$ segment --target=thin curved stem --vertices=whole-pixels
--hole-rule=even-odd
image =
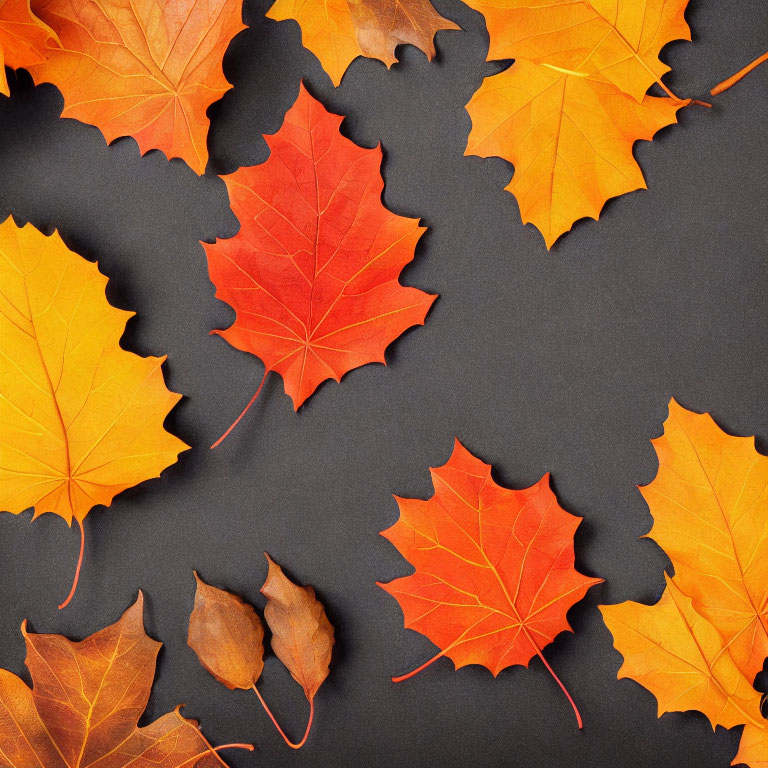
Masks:
[[[58,607],[60,610],[66,607],[71,601],[75,593],[78,584],[84,553],[84,547],[85,539],[83,521],[79,519],[77,520],[80,530],[80,549],[79,556],[73,581],[70,592],[66,598]]]
[[[214,449],[223,442],[223,441],[232,431],[249,410],[258,397],[270,370],[266,368],[261,381],[254,395],[240,414],[224,433],[210,446],[210,449]]]
[[[426,668],[443,656],[445,655],[446,651],[442,651],[437,654],[426,662],[420,666],[408,673],[400,676],[392,677],[392,682],[397,683],[404,681],[412,677]]]
[[[583,722],[579,711],[573,699],[564,685],[544,657],[541,651],[527,632],[526,634],[537,654],[545,666],[559,686],[567,698],[572,707],[576,717],[578,727],[581,731],[583,727]],[[399,683],[412,677],[426,668],[446,654],[446,651],[441,651],[426,662],[412,671],[404,675],[391,678],[394,683]]]
[[[188,727],[192,728],[207,748],[206,751],[192,758],[192,761],[196,761],[205,754],[212,754],[219,763],[225,768],[230,768],[224,761],[218,753],[218,751],[231,748],[238,748],[250,751],[254,751],[254,745],[245,743],[232,743],[213,747],[193,721],[191,721],[181,715],[180,711],[182,707],[179,705],[174,709],[174,713],[181,722]]]
[[[733,75],[717,85],[710,91],[711,95],[717,95],[728,89],[738,82],[750,72],[758,66],[768,60],[768,51],[757,58]]]
[[[313,699],[309,699],[310,709],[309,718],[304,735],[300,742],[296,743],[292,742],[287,736],[279,724],[260,693],[254,684],[252,688],[270,719],[288,746],[297,750],[301,748],[306,742],[312,725],[314,713],[314,703]]]
[[[562,682],[546,660],[542,653],[538,648],[534,642],[537,654],[545,666],[559,686],[565,695],[572,707],[575,714],[579,730],[583,729],[583,722],[579,711],[574,701]]]

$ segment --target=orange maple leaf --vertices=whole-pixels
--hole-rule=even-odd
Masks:
[[[607,199],[647,186],[632,153],[635,140],[652,138],[659,129],[676,121],[676,111],[692,102],[678,99],[660,79],[669,68],[657,58],[663,45],[675,39],[691,39],[683,14],[688,0],[617,0],[608,4],[581,0],[470,0],[469,4],[485,14],[490,37],[489,58],[515,58],[513,68],[485,79],[467,107],[473,125],[465,154],[502,157],[515,165],[515,174],[507,189],[516,196],[523,223],[533,223],[542,233],[548,248],[580,218],[598,218]],[[671,98],[656,98],[645,94],[654,82],[663,88]]]
[[[134,768],[151,765],[157,768],[211,768],[226,765],[203,736],[196,721],[181,716],[178,708],[141,729],[137,723],[148,702],[155,672],[155,662],[161,644],[146,636],[143,624],[143,596],[140,592],[137,602],[126,611],[119,621],[79,642],[73,642],[60,635],[30,633],[21,625],[27,651],[26,662],[33,681],[32,689],[10,672],[0,668],[0,768],[65,768],[103,765],[112,768]],[[252,745],[232,744],[216,748],[240,747],[252,750]]]
[[[165,358],[141,357],[119,347],[119,340],[132,313],[111,307],[104,296],[107,279],[96,266],[69,250],[56,232],[48,238],[29,224],[19,229],[9,217],[0,227],[0,381],[0,509],[16,514],[34,506],[35,518],[49,511],[62,517],[70,526],[75,519],[81,530],[80,556],[72,589],[62,608],[73,596],[83,556],[84,519],[95,505],[109,506],[115,495],[149,478],[156,477],[189,446],[163,429],[163,420],[181,396],[166,390],[161,366]]]
[[[411,44],[423,51],[431,61],[435,54],[434,37],[439,30],[458,30],[458,26],[437,13],[429,0],[336,0],[332,3],[325,0],[276,0],[266,16],[277,21],[295,19],[301,27],[303,45],[316,55],[336,86],[340,83],[343,75],[351,62],[359,56],[379,59],[389,68],[395,61],[395,48],[401,44]]]
[[[601,607],[606,623],[613,635],[615,647],[625,658],[619,676],[633,678],[657,696],[660,712],[698,709],[708,717],[713,727],[746,724],[737,761],[764,767],[768,733],[768,726],[760,713],[760,695],[751,685],[768,655],[768,458],[756,452],[753,438],[736,437],[723,432],[708,415],[690,412],[672,400],[662,436],[652,441],[660,461],[656,479],[640,489],[654,517],[650,535],[670,557],[675,573],[660,601],[650,607],[633,602]]]
[[[484,14],[490,38],[489,59],[506,59],[513,58],[575,71],[610,82],[637,101],[641,101],[654,81],[667,90],[661,78],[670,68],[659,60],[659,54],[664,45],[675,40],[691,40],[691,33],[683,15],[689,0],[545,0],[467,0],[467,4]]]
[[[9,89],[5,71],[5,65],[12,68],[25,67],[44,61],[47,53],[45,44],[50,40],[55,41],[55,33],[31,11],[29,0],[1,0],[0,5],[0,94],[9,95]]]
[[[565,615],[601,579],[584,576],[575,570],[573,536],[582,519],[563,510],[549,486],[549,473],[529,489],[513,490],[498,486],[491,477],[491,467],[472,455],[457,439],[451,456],[444,466],[430,469],[436,493],[429,501],[395,497],[400,509],[400,520],[382,533],[416,569],[415,573],[380,586],[396,598],[404,612],[405,626],[423,634],[442,650],[431,659],[397,681],[406,679],[445,655],[459,668],[468,664],[482,664],[495,675],[510,665],[526,665],[537,655],[569,699],[581,728],[581,718],[573,700],[541,652],[560,632],[572,630]]]
[[[578,220],[585,217],[598,218],[607,199],[647,186],[642,172],[633,155],[633,144],[640,139],[651,140],[658,130],[676,122],[676,112],[688,103],[646,95],[640,103],[618,90],[614,85],[592,78],[533,64],[523,60],[504,72],[486,79],[466,107],[473,122],[465,153],[484,157],[499,156],[515,164],[515,172],[506,189],[516,196],[523,222],[534,224],[543,235],[548,248]]]
[[[280,374],[296,409],[328,378],[339,380],[349,370],[373,362],[385,363],[385,348],[408,328],[422,323],[436,296],[399,284],[398,275],[413,256],[415,245],[424,230],[416,220],[391,213],[382,205],[381,149],[361,149],[338,132],[343,117],[330,113],[302,87],[279,132],[266,140],[271,151],[267,162],[223,177],[242,229],[235,237],[204,245],[217,297],[229,303],[237,313],[234,325],[218,333],[235,347],[259,356],[265,363],[265,377],[272,369]]]
[[[51,81],[64,95],[64,115],[99,127],[108,142],[130,134],[137,142],[142,153],[158,148],[169,157],[181,157],[198,173],[203,173],[207,162],[208,107],[231,87],[223,75],[222,58],[232,38],[243,29],[240,0],[180,0],[172,3],[156,0],[34,0],[33,9],[57,34],[62,46],[49,48],[46,59],[28,68],[37,82]]]

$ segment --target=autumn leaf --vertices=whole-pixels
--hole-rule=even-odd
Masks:
[[[9,95],[9,89],[5,71],[5,65],[12,68],[25,67],[43,62],[47,54],[46,44],[49,40],[55,43],[55,33],[31,11],[29,0],[1,0],[0,5],[0,94]]]
[[[259,356],[265,364],[265,375],[275,370],[282,378],[296,410],[324,380],[338,380],[349,370],[373,362],[385,363],[384,349],[410,326],[422,324],[435,296],[398,283],[399,273],[413,257],[415,245],[424,230],[416,220],[393,214],[382,205],[381,150],[360,148],[339,133],[340,116],[329,113],[301,86],[297,101],[287,113],[281,131],[267,139],[271,153],[267,162],[225,176],[231,204],[242,226],[236,237],[204,245],[217,297],[231,305],[237,313],[233,326],[217,333],[235,347]]]
[[[141,592],[135,604],[114,624],[77,643],[59,635],[30,633],[21,625],[27,649],[26,663],[33,681],[32,689],[10,672],[0,669],[0,767],[5,768],[145,768],[211,768],[226,765],[200,732],[197,722],[182,716],[178,708],[145,727],[138,728],[138,721],[148,703],[155,672],[156,657],[161,644],[145,635],[143,623],[143,597]],[[253,749],[251,745],[239,744],[216,748],[238,747]]]
[[[95,125],[102,131],[108,143],[127,134],[135,139],[142,153],[155,149],[186,161],[198,174],[204,172],[208,156],[206,143],[209,123],[205,111],[230,88],[222,69],[222,58],[232,38],[243,29],[240,0],[180,0],[172,3],[156,0],[33,0],[33,10],[57,33],[62,46],[49,48],[45,60],[28,67],[37,82],[52,82],[64,95],[64,116]]]
[[[689,0],[546,0],[467,0],[467,5],[484,14],[490,38],[489,59],[516,59],[578,72],[611,83],[640,103],[653,82],[667,90],[661,78],[670,68],[659,59],[659,54],[664,45],[675,40],[691,40],[691,33],[683,15]]]
[[[318,59],[337,87],[350,63],[359,56],[379,59],[389,68],[396,61],[395,50],[399,44],[411,44],[423,51],[431,61],[435,54],[434,37],[439,30],[458,30],[458,26],[437,13],[429,0],[300,0],[275,0],[266,17],[279,21],[294,19],[301,26],[303,43]]]
[[[658,59],[661,48],[671,40],[691,38],[684,16],[687,0],[615,0],[609,3],[580,0],[470,0],[468,5],[484,13],[490,37],[489,59],[516,59],[511,69],[485,79],[467,107],[473,125],[465,154],[502,157],[515,165],[515,175],[506,189],[516,196],[523,223],[533,223],[541,232],[548,248],[581,217],[598,219],[606,200],[646,186],[643,174],[632,154],[635,140],[651,140],[659,129],[676,122],[676,111],[692,102],[677,98],[660,79],[670,69]],[[648,88],[656,82],[670,98],[647,96]]]
[[[760,715],[760,694],[751,686],[768,655],[768,458],[756,452],[753,438],[736,437],[723,432],[708,415],[690,412],[672,400],[662,436],[652,441],[660,463],[656,479],[640,489],[655,518],[650,535],[669,556],[675,571],[661,600],[652,607],[633,602],[600,607],[617,649],[625,658],[619,677],[632,677],[658,697],[659,713],[697,709],[708,717],[713,727],[746,724],[737,761],[754,766],[765,765],[768,723]]]
[[[208,585],[195,574],[197,585],[194,608],[190,616],[188,642],[204,668],[228,688],[252,689],[272,722],[288,746],[298,750],[307,742],[314,716],[314,697],[328,674],[334,640],[334,631],[312,587],[300,587],[289,580],[278,565],[266,554],[269,567],[267,578],[261,590],[267,599],[264,615],[272,634],[271,646],[276,655],[303,689],[311,707],[304,737],[297,743],[291,741],[279,724],[256,686],[263,669],[263,627],[254,609],[237,595]]]
[[[607,199],[647,186],[642,171],[633,156],[633,144],[640,139],[651,140],[658,130],[676,122],[676,112],[688,103],[646,95],[639,103],[610,84],[576,73],[562,72],[545,65],[539,66],[523,60],[501,73],[485,80],[466,107],[473,122],[466,153],[483,157],[500,156],[514,164],[516,171],[506,189],[516,196],[523,223],[533,223],[543,235],[548,248],[579,219],[586,217],[598,219]]]
[[[392,679],[397,682],[409,678],[445,655],[459,668],[469,664],[482,664],[495,675],[510,665],[526,665],[537,655],[569,699],[581,728],[581,717],[572,699],[544,657],[542,649],[570,627],[565,614],[600,579],[584,576],[575,570],[573,537],[581,519],[562,510],[549,486],[549,474],[528,489],[514,490],[498,486],[491,477],[491,467],[468,452],[457,439],[451,457],[444,466],[430,470],[436,493],[428,501],[396,497],[400,510],[400,520],[382,533],[416,569],[413,574],[379,586],[395,597],[403,610],[406,627],[422,633],[441,649],[434,657],[407,675]]]
[[[163,429],[163,421],[180,396],[166,389],[161,366],[165,358],[141,357],[120,348],[119,341],[131,313],[111,307],[105,298],[106,279],[94,265],[68,250],[57,233],[47,237],[29,224],[19,229],[10,218],[0,225],[0,386],[0,510],[17,514],[33,506],[35,518],[49,511],[62,517],[70,526],[76,519],[81,531],[81,551],[72,591],[61,607],[67,604],[74,593],[83,555],[84,519],[95,505],[109,506],[115,494],[158,475],[188,447]]]

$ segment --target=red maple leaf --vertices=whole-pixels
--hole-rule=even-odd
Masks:
[[[282,128],[267,140],[271,155],[265,163],[224,176],[233,209],[242,227],[234,238],[205,245],[211,278],[217,289],[216,295],[236,310],[236,320],[230,328],[217,332],[234,346],[262,358],[266,370],[279,372],[296,409],[329,377],[339,381],[348,370],[373,362],[385,363],[385,348],[408,328],[422,323],[436,296],[399,284],[400,271],[413,258],[414,248],[424,230],[415,219],[397,216],[382,205],[381,148],[363,149],[341,135],[338,129],[343,118],[329,112],[301,86],[297,101],[287,113]]]
[[[573,700],[542,654],[542,648],[570,627],[565,614],[600,579],[584,576],[575,570],[573,536],[582,519],[563,510],[549,486],[549,473],[528,489],[514,490],[498,486],[491,477],[491,467],[468,452],[457,439],[451,458],[443,467],[430,469],[436,493],[428,501],[395,497],[400,509],[400,520],[382,533],[417,570],[412,575],[379,585],[396,598],[404,612],[405,626],[423,634],[442,650],[410,674],[393,679],[397,682],[409,678],[443,656],[448,656],[457,668],[470,664],[482,664],[495,675],[510,665],[527,665],[534,656],[538,656],[570,700],[581,728],[581,719]]]

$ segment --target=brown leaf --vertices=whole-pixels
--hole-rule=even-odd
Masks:
[[[195,573],[197,587],[193,611],[190,616],[188,636],[188,644],[195,652],[204,668],[220,682],[229,688],[251,689],[263,671],[263,625],[253,607],[237,595],[208,585]]]
[[[295,584],[286,577],[279,565],[266,555],[269,566],[267,578],[261,590],[268,601],[264,611],[265,619],[272,633],[271,646],[277,656],[288,669],[295,680],[303,687],[307,699],[311,702],[320,686],[328,675],[334,639],[334,630],[326,616],[323,606],[316,598],[313,588],[309,586],[301,587]]]
[[[32,690],[12,673],[0,669],[0,767],[5,768],[91,768],[185,768],[224,765],[201,734],[195,721],[182,717],[177,709],[143,728],[136,726],[148,702],[154,676],[156,657],[161,644],[146,636],[143,625],[143,597],[140,592],[136,603],[114,624],[77,643],[55,634],[34,634],[21,627],[27,646],[27,663],[34,685]]]

